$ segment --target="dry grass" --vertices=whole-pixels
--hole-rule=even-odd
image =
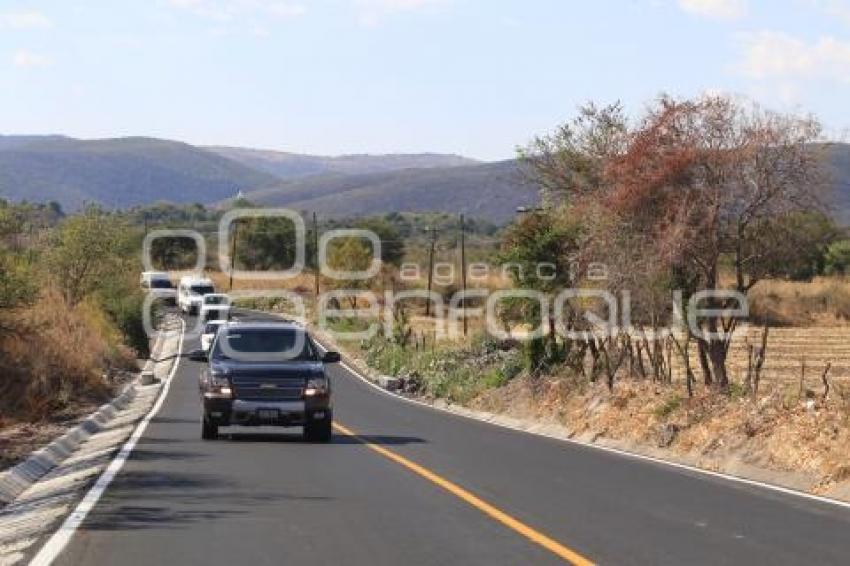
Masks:
[[[621,380],[611,394],[603,384],[582,383],[569,376],[554,376],[546,379],[518,379],[499,389],[488,391],[473,402],[472,407],[513,416],[559,423],[567,427],[578,437],[590,440],[603,437],[642,446],[662,446],[709,469],[720,469],[737,462],[769,470],[803,473],[814,479],[819,493],[850,476],[850,390],[838,392],[827,400],[816,397],[809,402],[781,386],[767,387],[758,400],[726,397],[700,388],[690,400],[681,387],[655,384],[647,381]],[[673,429],[674,434],[662,443],[662,431]]]
[[[286,279],[278,278],[265,279],[235,278],[233,284],[234,289],[238,290],[243,289],[260,290],[267,289],[278,289],[297,290],[312,294],[315,283],[314,274],[305,271],[294,277]],[[373,280],[372,291],[383,291],[385,285],[389,288],[389,278],[396,279],[397,289],[422,289],[427,287],[427,270],[421,272],[419,278],[415,280],[402,280],[395,268],[385,269],[383,274]],[[496,268],[492,268],[480,277],[469,278],[467,282],[468,288],[480,288],[492,290],[512,288],[512,282],[510,278]],[[218,289],[226,290],[230,288],[229,277],[220,271],[208,270],[204,274],[212,280]],[[450,284],[442,285],[436,278],[434,282],[434,289],[439,292],[460,289],[461,285],[459,274],[455,272],[455,281]],[[175,271],[170,274],[173,282],[177,283],[182,275],[192,273]],[[329,288],[329,282],[323,278],[320,285],[323,290]]]
[[[85,302],[75,306],[68,305],[58,291],[48,289],[43,292],[33,306],[16,313],[11,331],[4,334],[0,340],[3,380],[0,384],[0,410],[5,421],[46,419],[74,403],[97,401],[105,399],[112,393],[108,376],[113,370],[130,369],[134,363],[134,355],[121,344],[120,334],[93,303]]]
[[[246,279],[234,278],[233,285],[233,290],[287,290],[294,291],[300,294],[308,295],[313,295],[314,285],[314,279],[312,274],[302,273],[295,277],[287,279]],[[217,289],[227,292],[230,288],[230,280],[227,275],[219,271],[208,271],[206,274],[214,283]],[[179,279],[179,276],[172,276],[176,283]]]
[[[847,324],[850,319],[850,277],[819,277],[809,282],[799,282],[779,280],[767,280],[758,283],[750,293],[750,307],[752,320],[759,322],[767,321],[771,326],[830,326]]]

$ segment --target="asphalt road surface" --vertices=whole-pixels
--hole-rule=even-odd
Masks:
[[[611,564],[850,564],[850,509],[473,421],[397,400],[372,388],[340,366],[331,369],[335,399],[335,420],[342,425],[329,445],[302,443],[299,429],[226,429],[218,441],[201,441],[197,381],[200,365],[183,359],[163,405],[146,430],[127,463],[86,518],[55,563],[84,565],[187,564],[223,565],[336,564],[354,565],[483,564],[541,564],[588,561]],[[197,347],[197,341],[186,341],[184,351]]]

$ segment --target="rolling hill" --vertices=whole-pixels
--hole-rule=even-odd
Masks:
[[[463,213],[497,222],[509,220],[515,213],[516,207],[533,204],[538,201],[538,191],[523,176],[516,161],[510,161],[425,169],[420,168],[369,174],[313,176],[289,181],[276,186],[246,193],[246,198],[259,204],[270,206],[283,206],[299,210],[316,211],[323,215],[340,216],[377,214],[391,211]],[[833,215],[841,224],[850,225],[850,144],[835,144],[829,148],[829,167],[833,188],[832,194],[828,198]]]
[[[211,204],[229,198],[239,191],[248,191],[280,184],[281,180],[328,174],[339,175],[386,172],[415,167],[447,168],[477,162],[454,155],[428,154],[356,155],[333,157],[307,155],[243,148],[202,148],[175,141],[138,137],[94,140],[83,140],[62,136],[0,136],[0,198],[38,202],[57,201],[67,210],[77,210],[86,203],[97,203],[110,208],[120,208],[162,201]]]
[[[333,156],[304,155],[277,151],[233,147],[212,146],[204,148],[248,166],[271,174],[281,179],[290,179],[327,174],[350,175],[385,172],[413,168],[443,168],[475,164],[477,161],[457,155],[432,153],[372,155],[364,154]]]
[[[42,201],[55,200],[67,210],[76,210],[88,202],[118,208],[164,200],[180,203],[209,203],[232,196],[237,190],[262,187],[278,182],[278,178],[215,154],[184,143],[148,138],[126,138],[95,140],[80,140],[58,136],[37,137],[29,136],[0,136],[0,197],[12,200]]]
[[[832,214],[838,222],[845,226],[850,226],[850,144],[841,144],[833,145],[829,151],[829,172],[832,184],[831,207]]]
[[[518,206],[533,204],[538,198],[538,189],[525,181],[516,161],[508,161],[439,168],[414,169],[355,175],[324,175],[295,180],[265,189],[246,193],[245,197],[252,202],[269,206],[283,206],[299,210],[316,211],[323,215],[341,216],[377,214],[391,211],[464,213],[470,216],[500,222],[510,219]]]
[[[454,155],[426,154],[357,155],[326,157],[241,148],[203,148],[173,141],[138,137],[82,141],[62,136],[0,136],[0,198],[40,202],[56,200],[68,211],[77,210],[87,202],[122,208],[159,202],[216,204],[227,203],[239,190],[250,200],[262,205],[281,206],[333,216],[371,215],[392,212],[436,212],[461,213],[495,222],[510,220],[517,207],[537,203],[539,191],[523,177],[516,160],[483,163]],[[850,226],[850,144],[836,144],[830,147],[830,161],[834,190],[830,208],[838,221]]]

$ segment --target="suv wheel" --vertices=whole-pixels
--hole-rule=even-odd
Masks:
[[[203,418],[202,423],[202,432],[201,437],[205,440],[215,440],[218,436],[218,425],[211,423],[205,418]]]
[[[319,420],[315,420],[311,418],[307,421],[304,427],[304,439],[310,442],[316,442],[327,443],[331,441],[332,437],[332,412],[326,411],[324,419]]]

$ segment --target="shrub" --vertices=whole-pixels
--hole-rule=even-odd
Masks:
[[[544,339],[538,337],[523,343],[522,349],[525,368],[530,372],[538,371],[543,366],[546,353],[546,347]]]
[[[839,240],[829,245],[825,254],[825,273],[830,275],[835,274],[847,274],[850,269],[850,240]]]
[[[661,419],[665,419],[668,417],[680,407],[683,399],[680,395],[676,394],[669,398],[655,409],[654,414]]]
[[[492,368],[483,375],[483,384],[488,388],[497,388],[506,384],[511,378],[500,368]]]
[[[0,250],[0,309],[10,309],[31,302],[35,294],[35,288],[32,275],[32,267],[21,259]]]
[[[43,291],[31,307],[15,311],[15,326],[11,331],[0,335],[0,371],[5,375],[0,390],[0,412],[9,417],[33,420],[44,419],[75,401],[103,401],[110,395],[110,389],[107,377],[112,368],[127,368],[133,363],[133,358],[127,350],[121,346],[120,333],[97,303],[89,300],[72,306],[57,289],[49,288]]]
[[[485,390],[503,386],[523,370],[524,362],[518,350],[506,352],[497,347],[499,343],[484,337],[476,337],[470,346],[462,347],[452,344],[438,343],[434,348],[423,351],[408,347],[404,348],[385,337],[377,337],[361,344],[368,365],[384,374],[400,376],[415,380],[417,392],[448,399],[453,402],[466,402]]]
[[[98,301],[121,335],[117,342],[122,341],[136,352],[136,357],[146,357],[150,354],[149,349],[149,340],[143,325],[143,311],[145,298],[141,291],[135,288],[129,289],[121,285],[109,285],[98,293]],[[158,316],[155,308],[153,317],[154,323]]]

